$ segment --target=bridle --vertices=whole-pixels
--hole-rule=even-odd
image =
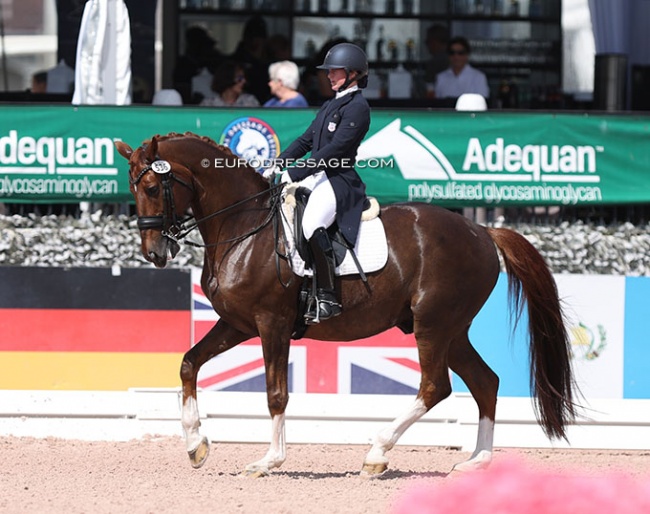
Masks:
[[[173,191],[173,181],[177,182],[194,192],[194,187],[172,173],[171,166],[167,161],[160,159],[146,165],[138,174],[135,179],[129,178],[129,182],[135,189],[147,172],[152,171],[160,175],[163,188],[163,213],[159,215],[137,217],[137,225],[140,230],[155,229],[160,229],[162,236],[178,244],[183,243],[190,246],[205,248],[222,244],[231,243],[236,244],[256,234],[273,222],[275,245],[276,269],[281,283],[286,287],[281,278],[279,264],[280,259],[289,261],[289,257],[280,251],[280,216],[282,200],[282,191],[284,184],[278,183],[199,219],[195,219],[192,215],[181,218],[176,214]],[[258,226],[241,235],[211,244],[199,243],[191,241],[181,241],[202,223],[210,219],[225,213],[241,205],[266,194],[270,194],[271,200],[267,216]]]
[[[138,216],[137,221],[137,225],[140,230],[155,229],[160,228],[163,236],[168,237],[172,235],[174,239],[182,230],[183,224],[187,218],[181,219],[176,213],[173,191],[173,181],[177,182],[194,192],[194,187],[178,177],[171,171],[171,167],[167,161],[161,160],[156,160],[143,168],[134,180],[129,177],[129,181],[132,186],[137,189],[137,186],[147,172],[153,171],[161,176],[161,181],[163,189],[163,212],[161,215],[147,216]]]

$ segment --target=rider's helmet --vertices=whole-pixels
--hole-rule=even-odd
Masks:
[[[316,67],[320,69],[344,69],[348,78],[342,89],[346,88],[350,83],[349,74],[352,70],[358,73],[356,79],[360,87],[367,86],[368,64],[367,56],[364,51],[359,47],[351,43],[339,43],[331,48],[326,55],[322,64]]]

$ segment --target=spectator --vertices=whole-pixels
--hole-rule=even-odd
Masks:
[[[47,71],[40,71],[33,74],[32,77],[31,90],[30,90],[32,94],[41,94],[47,92]]]
[[[297,65],[293,61],[284,60],[286,61],[275,62],[269,66],[269,87],[273,97],[264,104],[264,107],[308,107],[308,103],[303,95],[297,91],[300,79]]]
[[[181,95],[184,103],[198,103],[199,99],[193,98],[192,83],[192,78],[199,74],[201,70],[205,68],[212,73],[223,59],[223,54],[216,48],[217,42],[208,34],[207,30],[199,26],[193,26],[188,28],[185,34],[185,52],[178,60],[175,68],[173,72],[173,79],[174,87]]]
[[[244,71],[243,66],[233,61],[228,60],[223,62],[215,71],[212,83],[212,89],[216,93],[215,97],[201,101],[200,105],[205,106],[228,107],[259,107],[260,104],[256,97],[248,93],[244,93],[243,89],[246,83],[246,77]]]
[[[435,83],[438,74],[446,70],[449,66],[448,46],[449,34],[447,27],[440,24],[435,24],[428,27],[425,41],[430,57],[425,64],[425,83],[430,84]]]
[[[465,37],[455,37],[449,40],[448,49],[450,64],[448,69],[438,74],[436,78],[435,89],[435,96],[438,98],[457,98],[463,94],[470,93],[480,94],[487,99],[489,98],[489,87],[485,74],[471,66],[468,62],[471,50],[469,43]]]
[[[268,38],[266,47],[267,49],[267,55],[269,62],[274,62],[288,60],[292,60],[292,55],[291,42],[288,37],[283,34],[274,34]]]
[[[248,19],[244,27],[242,38],[231,58],[242,65],[246,73],[247,83],[247,91],[254,95],[261,104],[270,98],[271,94],[268,85],[267,63],[266,56],[266,47],[268,36],[266,23],[263,17],[256,15]]]

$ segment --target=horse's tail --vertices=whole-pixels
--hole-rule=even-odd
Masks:
[[[566,438],[566,426],[576,417],[576,406],[573,400],[575,383],[572,372],[570,342],[566,328],[555,281],[543,257],[523,236],[511,230],[503,228],[486,228],[489,234],[502,255],[508,277],[509,300],[511,311],[515,316],[515,324],[519,320],[525,302],[527,304],[529,323],[530,378],[535,400],[535,413],[546,435],[550,438]]]

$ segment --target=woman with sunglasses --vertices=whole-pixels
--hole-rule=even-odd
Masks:
[[[470,45],[467,39],[463,37],[454,37],[448,41],[449,68],[437,75],[434,88],[436,98],[457,98],[462,95],[470,93],[482,95],[487,100],[489,97],[489,88],[486,75],[469,64]]]
[[[211,88],[215,93],[215,97],[209,99],[205,99],[201,102],[200,106],[227,107],[258,107],[260,104],[257,98],[251,94],[243,92],[246,83],[246,79],[243,67],[234,61],[224,61],[215,71],[212,82]]]

